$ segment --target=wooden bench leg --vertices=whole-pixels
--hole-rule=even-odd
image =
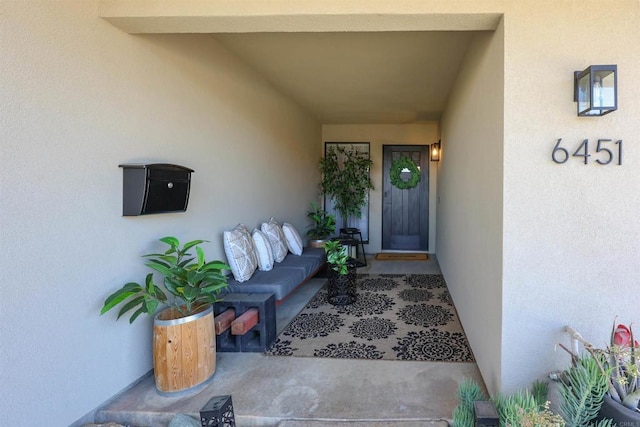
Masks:
[[[230,308],[225,311],[214,317],[214,321],[215,329],[217,335],[221,334],[230,327],[232,323],[235,318],[235,309]]]
[[[231,322],[231,333],[234,335],[244,335],[259,322],[259,312],[258,308],[251,308]]]
[[[275,296],[270,293],[232,293],[223,295],[223,300],[214,304],[214,310],[216,317],[231,309],[235,310],[236,319],[249,310],[257,310],[257,323],[237,324],[236,331],[241,333],[245,330],[243,335],[235,335],[232,330],[232,325],[216,336],[217,351],[222,352],[265,352],[276,339],[276,325]]]

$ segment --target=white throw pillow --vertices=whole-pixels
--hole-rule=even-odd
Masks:
[[[223,232],[223,240],[225,252],[229,266],[235,279],[239,282],[243,282],[251,278],[257,267],[257,260],[253,240],[245,225],[240,224],[235,230]]]
[[[272,217],[270,221],[262,224],[261,230],[267,237],[271,246],[275,262],[279,262],[283,261],[287,254],[288,250],[285,241],[285,237],[281,227]]]
[[[302,255],[303,249],[303,243],[299,233],[291,224],[285,222],[282,226],[283,233],[284,233],[287,245],[290,252],[295,255]]]
[[[252,235],[256,252],[258,264],[258,269],[262,271],[268,271],[272,270],[274,262],[274,258],[271,246],[267,236],[261,231],[257,229],[254,229]]]
[[[245,224],[241,223],[239,223],[236,227],[235,231],[236,230],[241,232],[244,233],[251,244],[252,248],[253,248],[249,253],[252,259],[252,263],[257,265],[257,256],[256,252],[255,245],[251,236],[251,233],[249,229]]]

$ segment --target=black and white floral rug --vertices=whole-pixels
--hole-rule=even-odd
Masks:
[[[335,306],[328,303],[326,285],[319,292],[291,322],[267,351],[266,355],[337,358],[459,362],[474,362],[473,357],[442,275],[420,274],[407,275],[391,274],[359,274],[357,281],[357,301],[351,305]]]

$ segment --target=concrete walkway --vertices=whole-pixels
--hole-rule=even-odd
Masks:
[[[482,380],[475,363],[460,363],[354,360],[266,356],[260,353],[218,353],[216,373],[210,382],[198,392],[182,397],[162,397],[156,392],[153,377],[149,375],[98,410],[95,422],[114,422],[137,426],[166,426],[176,413],[183,413],[198,417],[199,411],[212,396],[232,394],[236,424],[240,426],[321,427],[339,424],[355,427],[396,425],[401,427],[434,426],[445,426],[456,404],[455,393],[459,382],[464,378],[472,378],[482,385]],[[370,266],[359,269],[359,273],[439,273],[437,262],[433,257],[430,261],[370,261]],[[295,316],[324,283],[324,279],[314,279],[278,307],[278,328],[279,332]]]

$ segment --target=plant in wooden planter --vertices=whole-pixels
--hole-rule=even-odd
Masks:
[[[133,310],[128,322],[134,322],[141,314],[154,315],[160,305],[170,305],[154,317],[154,367],[157,389],[168,394],[191,389],[203,383],[215,373],[215,332],[213,328],[213,306],[222,290],[228,286],[223,270],[230,270],[229,266],[221,261],[206,261],[204,253],[200,246],[206,240],[196,240],[188,242],[182,246],[176,237],[164,237],[159,240],[170,247],[164,252],[144,255],[148,260],[146,265],[164,276],[164,289],[156,285],[153,280],[153,273],[147,274],[144,286],[134,282],[127,283],[107,298],[101,311],[101,315],[121,304],[117,319]],[[180,352],[180,344],[191,347],[186,357],[174,358],[168,352]],[[170,367],[174,372],[169,372],[169,361],[181,362],[182,365]],[[190,252],[193,248],[196,253],[194,257]]]

